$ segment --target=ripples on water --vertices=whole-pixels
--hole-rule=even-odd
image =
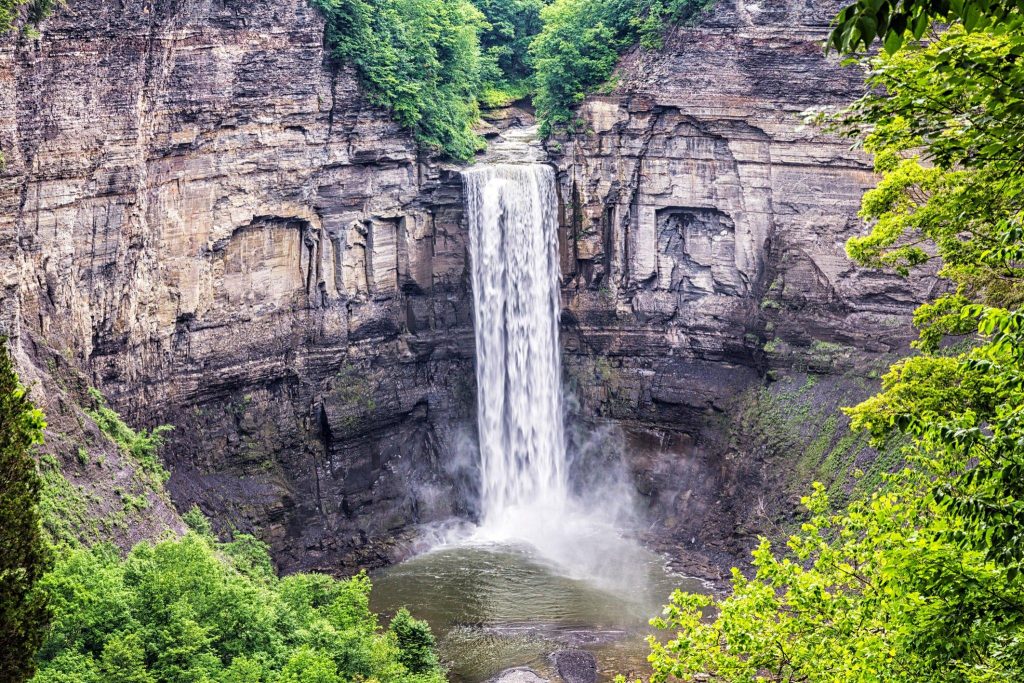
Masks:
[[[617,673],[646,676],[647,635],[654,632],[647,620],[659,614],[671,591],[678,587],[702,591],[701,582],[667,573],[661,558],[629,542],[617,544],[620,550],[629,547],[631,555],[627,558],[630,566],[637,570],[617,585],[568,576],[531,546],[518,544],[470,543],[442,547],[375,574],[372,607],[388,616],[405,605],[418,617],[429,621],[438,639],[441,654],[450,667],[450,678],[459,683],[477,683],[513,666],[529,666],[552,678],[548,654],[566,647],[581,647],[597,656],[601,678],[608,681]]]

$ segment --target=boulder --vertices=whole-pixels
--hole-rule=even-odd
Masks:
[[[549,681],[541,676],[537,672],[530,668],[526,667],[517,667],[505,670],[488,680],[487,683],[549,683]]]
[[[565,683],[596,683],[597,677],[597,663],[595,658],[591,653],[576,649],[556,651],[550,656],[559,676]]]

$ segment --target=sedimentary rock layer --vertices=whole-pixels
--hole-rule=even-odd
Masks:
[[[12,37],[0,45],[0,143],[7,162],[0,175],[0,328],[12,336],[24,371],[52,416],[51,445],[78,483],[111,498],[118,485],[97,484],[109,471],[74,464],[75,442],[101,439],[83,417],[84,385],[98,386],[135,425],[175,424],[168,449],[171,491],[181,510],[196,502],[222,526],[254,531],[271,542],[281,567],[330,569],[383,562],[395,555],[388,543],[415,522],[471,512],[475,461],[460,444],[472,441],[475,391],[465,223],[458,171],[418,154],[410,137],[362,98],[351,72],[332,68],[322,45],[322,20],[305,0],[76,0],[60,7],[39,38]],[[824,410],[871,390],[870,374],[907,349],[909,313],[933,283],[912,283],[852,266],[843,253],[843,241],[862,229],[856,215],[861,194],[874,180],[865,158],[801,120],[808,107],[848,103],[861,89],[860,75],[824,55],[821,42],[839,2],[719,0],[713,13],[667,34],[663,49],[626,55],[613,93],[587,98],[582,132],[549,141],[561,196],[564,366],[583,421],[622,425],[637,489],[668,539],[712,558],[742,549],[758,496],[777,512],[790,503],[773,470],[793,467],[777,447],[747,439],[750,396],[772,391],[771,378],[783,374],[823,376],[809,396]],[[164,501],[155,501],[154,525],[124,539],[126,543],[178,523]],[[533,157],[537,152],[505,124],[530,117],[520,111],[492,126]],[[815,438],[812,429],[786,443]]]
[[[846,105],[863,90],[860,72],[823,53],[829,23],[843,2],[757,2],[722,0],[695,25],[670,31],[660,51],[634,50],[620,65],[613,94],[589,97],[581,108],[581,133],[561,136],[547,145],[558,162],[563,206],[564,338],[567,368],[582,402],[582,416],[602,415],[623,422],[634,434],[634,466],[653,494],[665,493],[660,516],[673,519],[678,538],[718,542],[728,538],[748,509],[742,500],[768,484],[753,462],[757,444],[732,443],[738,399],[766,383],[768,372],[798,370],[826,373],[835,389],[833,401],[849,400],[844,374],[865,375],[908,350],[911,312],[934,282],[911,282],[856,266],[844,255],[844,241],[864,229],[857,215],[862,193],[875,182],[867,158],[803,120],[808,109]],[[640,456],[651,449],[675,452],[676,458]]]
[[[364,103],[352,74],[327,64],[321,18],[306,0],[262,0],[233,4],[208,0],[74,0],[47,22],[39,39],[11,38],[0,50],[0,139],[7,161],[0,186],[0,231],[4,245],[2,322],[28,359],[56,351],[104,392],[134,423],[176,425],[167,453],[173,474],[169,485],[179,507],[197,503],[222,525],[257,530],[272,543],[285,568],[379,561],[385,554],[372,542],[458,505],[451,495],[431,493],[454,461],[451,431],[469,423],[473,403],[472,348],[460,182],[456,173],[419,157],[412,141],[385,113]]]

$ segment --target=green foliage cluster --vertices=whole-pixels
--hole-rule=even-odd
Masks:
[[[138,462],[144,472],[152,476],[158,485],[162,484],[169,478],[169,474],[160,461],[158,452],[165,442],[164,435],[174,428],[169,425],[162,425],[148,431],[144,429],[136,430],[127,425],[119,414],[108,406],[104,397],[98,390],[90,387],[89,392],[95,404],[95,408],[86,411],[104,433],[126,453]]]
[[[80,487],[70,482],[63,474],[59,461],[52,454],[44,454],[39,459],[39,472],[42,484],[38,508],[47,542],[52,545],[76,545],[83,539],[98,540],[99,533],[98,522],[90,517],[90,498]]]
[[[584,97],[611,77],[620,53],[638,42],[649,49],[659,47],[665,22],[678,23],[711,4],[710,0],[555,0],[542,10],[543,29],[531,45],[530,50],[536,74],[536,93],[534,100],[544,134],[550,133],[553,127],[574,124],[573,109]]]
[[[530,60],[529,47],[535,37],[542,29],[540,13],[549,0],[473,0],[474,5],[483,13],[486,23],[480,35],[480,41],[483,54],[483,85],[479,100],[486,107],[492,108],[506,105],[512,101],[526,97],[532,90],[533,67]]]
[[[440,683],[445,679],[432,648],[433,640],[426,625],[401,612],[389,630],[382,629],[369,609],[370,582],[365,573],[344,581],[323,575],[299,574],[280,579],[275,576],[265,545],[250,536],[240,536],[230,543],[217,543],[210,537],[192,531],[181,539],[138,545],[123,560],[115,548],[105,545],[67,551],[40,584],[53,609],[53,624],[40,652],[36,683],[339,683],[343,681],[375,681],[381,683]]]
[[[544,133],[574,122],[573,108],[590,92],[610,79],[620,53],[639,42],[649,49],[660,46],[663,26],[687,19],[714,0],[472,0],[310,0],[327,17],[326,42],[339,63],[352,65],[372,103],[389,109],[397,121],[411,130],[421,146],[466,161],[484,144],[473,131],[481,105],[494,108],[533,95]]]
[[[24,18],[25,22],[23,25],[30,28],[36,26],[50,14],[56,4],[56,0],[0,0],[0,35],[7,33],[18,23],[19,18]]]
[[[42,441],[45,424],[42,413],[34,407],[25,388],[20,384],[7,348],[7,339],[0,337],[0,550],[0,676],[0,680],[16,682],[31,677],[34,666],[34,655],[42,640],[48,622],[48,611],[44,596],[34,589],[51,560],[42,536],[38,507],[41,484],[31,449]]]
[[[804,501],[812,516],[780,551],[764,540],[754,554],[754,578],[734,572],[732,594],[721,600],[677,592],[658,625],[676,631],[664,644],[652,641],[653,680],[790,681],[1024,681],[1024,217],[1024,65],[1024,40],[1016,11],[1002,12],[1000,2],[922,2],[902,2],[901,9],[931,18],[964,20],[925,43],[914,42],[926,29],[892,22],[880,33],[873,27],[846,34],[839,46],[853,50],[861,37],[899,31],[901,40],[889,39],[887,53],[867,60],[870,92],[839,119],[873,154],[882,182],[864,198],[862,215],[871,227],[869,235],[849,241],[848,254],[863,265],[890,268],[907,275],[936,258],[956,290],[921,307],[916,315],[919,354],[898,363],[885,375],[881,393],[848,410],[853,425],[876,441],[898,437],[907,441],[908,466],[884,478],[879,488],[835,513],[821,484]],[[898,3],[868,0],[857,7],[894,9]],[[706,621],[704,610],[714,603],[718,616]],[[980,19],[974,7],[991,10]]]
[[[985,29],[994,25],[1007,24],[1019,27],[1021,3],[1017,0],[857,0],[857,2],[843,9],[837,17],[829,41],[831,46],[842,52],[854,52],[861,48],[866,49],[877,39],[883,42],[885,50],[891,54],[899,50],[909,35],[916,40],[922,38],[934,20],[946,23],[958,22],[968,31]]]
[[[471,129],[479,115],[477,101],[481,86],[482,60],[478,35],[484,25],[483,15],[467,0],[311,0],[326,17],[326,41],[338,62],[353,65],[367,95],[374,104],[387,108],[402,126],[409,128],[421,146],[461,159],[469,159],[484,143]]]

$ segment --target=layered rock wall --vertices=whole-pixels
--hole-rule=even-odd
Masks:
[[[26,360],[38,364],[54,353],[105,392],[134,423],[176,425],[169,448],[170,487],[179,507],[197,503],[223,525],[258,531],[271,542],[285,568],[380,562],[388,553],[374,544],[416,521],[450,513],[459,503],[451,494],[434,495],[431,485],[449,485],[451,431],[473,421],[472,338],[458,174],[419,157],[412,140],[381,111],[364,103],[352,74],[330,68],[322,43],[323,21],[306,0],[223,2],[219,0],[74,0],[48,21],[40,39],[12,38],[0,49],[0,142],[8,160],[0,184],[0,231],[4,246],[2,323]]]
[[[581,414],[619,420],[632,435],[633,466],[661,520],[670,520],[674,537],[692,545],[724,543],[740,525],[756,495],[776,496],[755,443],[736,439],[741,404],[776,375],[807,371],[824,374],[833,391],[820,399],[831,406],[857,399],[876,385],[859,381],[908,349],[911,312],[934,282],[910,282],[855,266],[844,254],[844,241],[864,229],[857,215],[862,194],[875,180],[866,158],[803,120],[807,109],[846,105],[862,91],[861,73],[824,54],[823,41],[842,2],[719,0],[710,14],[668,33],[663,50],[631,52],[618,67],[619,85],[611,95],[592,96],[581,106],[582,131],[547,144],[558,164],[563,205],[564,337],[568,372],[581,401]]]
[[[52,419],[50,446],[84,487],[110,473],[75,461],[75,442],[102,439],[82,415],[86,384],[97,386],[137,425],[173,424],[170,488],[181,510],[196,502],[222,526],[257,532],[271,542],[281,567],[330,569],[380,563],[396,556],[389,543],[415,522],[472,512],[474,462],[460,447],[474,422],[473,338],[459,172],[419,155],[410,137],[362,99],[352,74],[331,68],[322,45],[322,20],[305,0],[73,0],[48,21],[40,39],[10,38],[0,46],[0,140],[7,162],[0,176],[0,321]],[[666,541],[711,558],[738,552],[760,523],[752,511],[792,509],[778,471],[798,471],[787,452],[821,439],[813,428],[765,440],[765,407],[784,389],[815,409],[805,426],[873,389],[877,371],[907,349],[910,312],[933,282],[910,283],[852,266],[842,244],[862,228],[856,216],[861,194],[874,180],[865,159],[801,120],[806,108],[847,103],[861,90],[860,75],[822,54],[822,41],[841,2],[718,0],[714,12],[667,34],[663,50],[627,54],[612,94],[589,97],[580,110],[584,131],[549,141],[547,151],[559,170],[562,222],[564,363],[581,421],[621,424],[636,485]],[[495,152],[540,153],[506,122],[531,118],[522,111],[492,127],[512,143]],[[156,500],[151,518],[180,529],[166,501]],[[835,421],[824,451],[839,447]],[[157,534],[159,523],[123,540]],[[93,489],[112,498],[119,484]]]

